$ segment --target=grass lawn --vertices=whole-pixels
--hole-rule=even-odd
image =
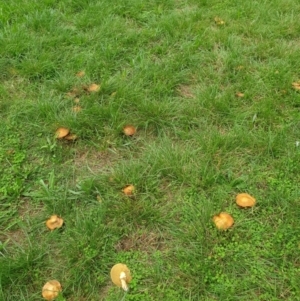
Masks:
[[[48,280],[57,279],[64,289],[56,301],[198,301],[257,301],[300,301],[300,50],[300,2],[296,0],[253,1],[231,0],[146,0],[10,0],[0,2],[0,301],[42,301],[42,287]],[[110,269],[120,261],[131,269],[132,279],[127,293],[110,281]],[[212,217],[226,211],[233,216],[235,224],[226,231],[217,230]],[[258,202],[253,208],[241,209],[235,203],[236,194],[245,192],[254,196]],[[64,227],[52,231],[47,230],[45,222],[53,213],[64,218]],[[78,138],[73,140],[56,139],[55,132],[60,127],[66,127]],[[138,131],[132,136],[125,136],[122,132],[124,125],[133,124]],[[121,191],[128,183],[135,186],[134,196],[127,196]]]

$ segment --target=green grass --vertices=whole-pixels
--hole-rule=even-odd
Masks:
[[[136,301],[165,300],[169,301],[224,300],[300,301],[300,246],[299,242],[300,194],[299,190],[300,134],[300,93],[292,88],[292,83],[300,80],[299,40],[300,24],[300,4],[295,0],[254,1],[180,0],[153,1],[54,0],[30,1],[10,0],[0,4],[0,233],[0,301],[42,301],[41,290],[47,280],[56,279],[62,283],[63,293],[58,300],[79,301]],[[124,262],[131,270],[133,278],[127,295],[110,282],[110,269],[117,262]],[[227,231],[217,231],[211,218],[222,211],[232,214],[236,224]],[[235,206],[235,195],[246,191],[257,199],[257,206],[243,211]],[[48,231],[44,223],[51,214],[59,214],[66,221],[62,230]],[[55,139],[55,130],[61,126],[67,127],[79,137],[74,143]],[[138,127],[135,137],[124,137],[121,130],[127,123]],[[80,112],[73,112],[74,99],[66,94],[78,89]],[[135,197],[124,197],[122,190],[128,183],[136,186]],[[102,84],[99,92],[89,93],[83,89],[92,83]],[[221,18],[226,24],[216,24],[215,17]],[[85,71],[83,78],[75,75],[81,70]],[[236,92],[242,92],[245,97],[237,97]]]

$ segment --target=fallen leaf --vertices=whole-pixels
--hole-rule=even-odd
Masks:
[[[57,129],[55,133],[55,137],[58,139],[59,139],[63,138],[69,134],[70,130],[67,128],[61,127]]]
[[[221,18],[217,17],[215,17],[214,20],[217,25],[225,25],[225,23]]]
[[[237,91],[236,96],[241,98],[244,97],[244,93],[238,92]]]
[[[74,100],[74,103],[78,104],[80,101],[80,100],[77,96]]]
[[[82,77],[86,74],[85,73],[84,71],[80,71],[76,73],[76,76],[78,77]]]

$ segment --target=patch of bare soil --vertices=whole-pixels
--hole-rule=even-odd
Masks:
[[[189,98],[191,99],[195,98],[195,93],[194,95],[193,90],[191,86],[187,85],[181,85],[177,88],[177,93],[178,91],[179,95],[185,98]]]
[[[191,14],[197,12],[199,8],[198,7],[197,5],[186,5],[186,4],[182,7],[178,8],[174,10],[176,14],[181,14],[179,15],[186,14]],[[181,4],[179,1],[178,5],[181,6]]]
[[[75,157],[74,161],[75,175],[78,176],[92,175],[96,175],[102,173],[111,171],[114,162],[118,159],[118,155],[111,151],[107,150],[103,151],[91,150],[91,151],[85,149],[78,152]]]
[[[155,250],[163,250],[165,245],[165,238],[160,234],[159,233],[143,231],[144,232],[139,232],[133,233],[124,237],[123,238],[115,247],[117,251],[140,251],[147,252]]]
[[[18,216],[15,217],[15,226],[12,227],[12,229],[0,234],[0,240],[3,241],[8,241],[8,249],[9,247],[13,247],[16,245],[20,246],[24,246],[27,242],[26,235],[27,237],[26,230],[21,226],[19,226],[19,223],[26,222],[26,220],[33,219],[42,211],[42,206],[40,205],[32,204],[30,199],[28,198],[23,198],[18,207]]]

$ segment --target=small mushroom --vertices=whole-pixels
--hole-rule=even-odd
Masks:
[[[52,215],[46,222],[46,227],[47,225],[48,229],[53,230],[57,228],[61,228],[64,222],[62,218],[56,215]]]
[[[70,141],[74,141],[79,137],[75,134],[69,134],[63,138],[66,140]]]
[[[130,184],[131,185],[128,185],[122,190],[124,194],[128,196],[132,196],[135,191],[135,189],[134,185]]]
[[[62,290],[61,284],[56,280],[50,280],[43,286],[42,290],[42,294],[43,298],[50,301],[55,299],[59,294]]]
[[[219,215],[215,215],[213,218],[213,220],[217,228],[221,230],[226,230],[231,227],[234,223],[234,221],[231,215],[225,212],[221,212]]]
[[[256,199],[250,195],[246,193],[241,193],[236,196],[236,201],[237,205],[244,208],[249,207],[253,207],[255,205],[256,201]]]
[[[100,90],[101,86],[97,84],[94,83],[88,86],[89,87],[84,87],[85,90],[89,92],[98,92]]]
[[[127,136],[133,136],[136,132],[136,128],[134,126],[130,125],[126,125],[123,129],[123,133]]]
[[[130,272],[130,271],[126,265],[121,263],[117,263],[119,264],[114,265],[111,270],[110,273],[111,279],[113,283],[119,287],[122,287],[124,291],[128,291],[128,284],[132,279]]]
[[[55,135],[56,138],[59,139],[63,138],[69,134],[70,130],[67,128],[61,127],[57,129]]]

